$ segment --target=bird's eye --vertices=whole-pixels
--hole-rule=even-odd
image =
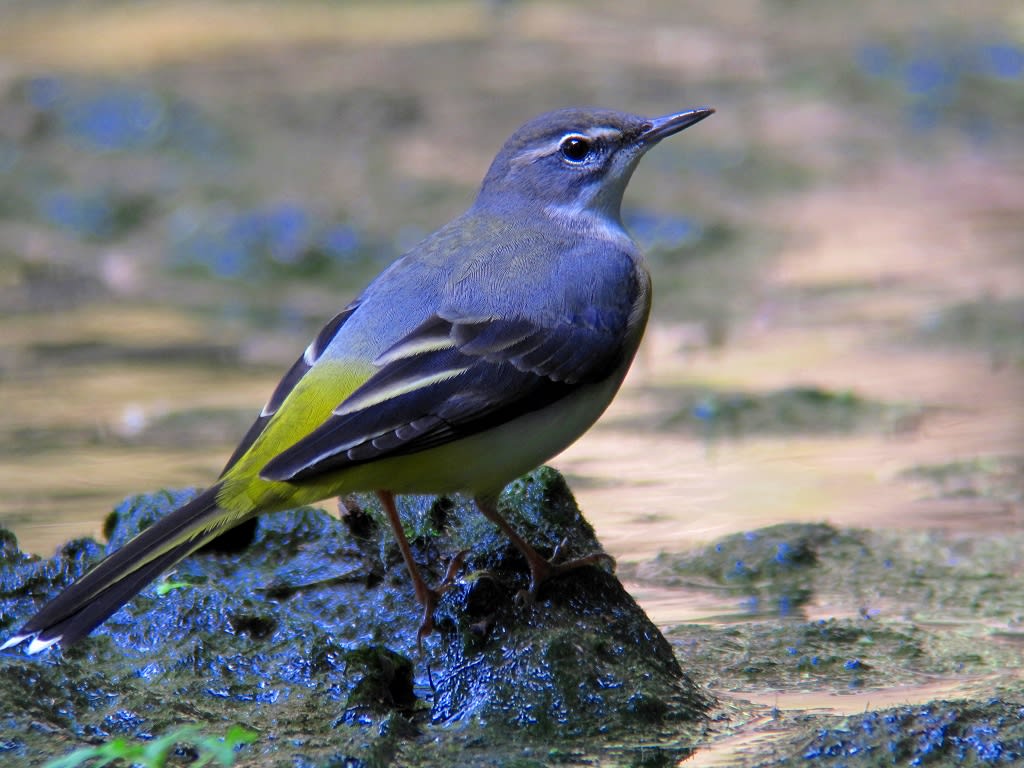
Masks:
[[[568,161],[575,164],[579,164],[586,160],[591,151],[591,141],[587,137],[575,134],[563,138],[559,146],[559,150],[563,157]]]

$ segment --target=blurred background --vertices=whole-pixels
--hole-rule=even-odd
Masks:
[[[778,521],[827,520],[843,525],[994,531],[1022,524],[1024,485],[1024,6],[1011,0],[830,3],[791,0],[592,2],[100,1],[6,0],[0,16],[0,524],[15,531],[24,549],[46,554],[73,535],[96,534],[106,512],[129,493],[210,483],[282,374],[319,327],[394,257],[468,206],[497,148],[520,123],[545,109],[586,103],[654,115],[707,104],[719,110],[713,118],[660,146],[641,165],[626,196],[624,220],[649,255],[657,294],[652,326],[623,393],[597,427],[553,463],[564,472],[610,553],[628,562]]]

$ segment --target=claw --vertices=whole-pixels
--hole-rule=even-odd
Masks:
[[[417,650],[422,653],[422,641],[434,631],[435,625],[433,615],[440,597],[454,585],[456,577],[470,551],[466,549],[457,553],[450,561],[443,579],[435,588],[426,588],[422,602],[423,608],[423,613],[421,622],[417,632]]]
[[[442,581],[437,588],[439,594],[442,594],[453,586],[457,574],[464,565],[465,561],[471,550],[465,549],[458,552],[450,561],[444,577]]]
[[[423,604],[423,611],[421,623],[417,631],[417,651],[422,655],[422,643],[424,638],[428,636],[434,631],[435,625],[433,615],[438,599],[440,595],[436,590],[430,589]]]
[[[567,546],[569,541],[568,537],[564,537],[555,548],[549,561],[550,564],[554,565],[561,557],[563,547]]]
[[[530,590],[535,600],[541,586],[550,579],[580,568],[590,566],[598,567],[605,566],[614,572],[616,565],[614,558],[605,553],[596,553],[557,564],[554,560],[560,555],[561,543],[550,560],[545,563],[547,567],[539,573],[531,573],[531,583]]]
[[[541,586],[551,578],[560,574],[583,566],[604,563],[614,570],[615,560],[603,552],[563,563],[557,563],[563,548],[568,544],[568,539],[564,539],[559,543],[550,559],[545,559],[524,539],[519,535],[498,511],[496,501],[493,497],[482,496],[475,499],[477,506],[481,513],[499,527],[527,560],[531,575],[529,589],[517,595],[517,599],[524,600],[528,604],[535,602]]]
[[[422,654],[422,640],[435,629],[433,614],[440,596],[454,585],[455,578],[470,550],[464,550],[455,555],[449,564],[444,579],[436,588],[429,587],[424,581],[414,560],[395,505],[394,495],[391,491],[378,490],[377,494],[387,515],[414,586],[416,599],[423,608],[422,618],[417,633],[417,648]]]

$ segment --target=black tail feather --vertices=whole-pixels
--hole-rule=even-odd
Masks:
[[[224,529],[218,523],[216,495],[219,487],[215,486],[153,524],[69,586],[41,609],[14,634],[1,648],[9,647],[34,637],[29,653],[41,650],[58,641],[66,647],[83,638],[162,573],[215,537]]]
[[[59,641],[65,649],[86,636],[163,572],[188,555],[193,547],[179,545],[122,578],[74,609],[64,611],[64,618],[46,621],[38,630],[31,626],[37,622],[35,618],[21,630],[18,634],[35,633],[37,642],[44,643]]]

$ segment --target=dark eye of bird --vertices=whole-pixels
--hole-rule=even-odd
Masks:
[[[591,143],[589,139],[583,136],[577,135],[571,135],[564,138],[561,143],[559,148],[562,155],[565,159],[573,163],[581,163],[590,155]]]

